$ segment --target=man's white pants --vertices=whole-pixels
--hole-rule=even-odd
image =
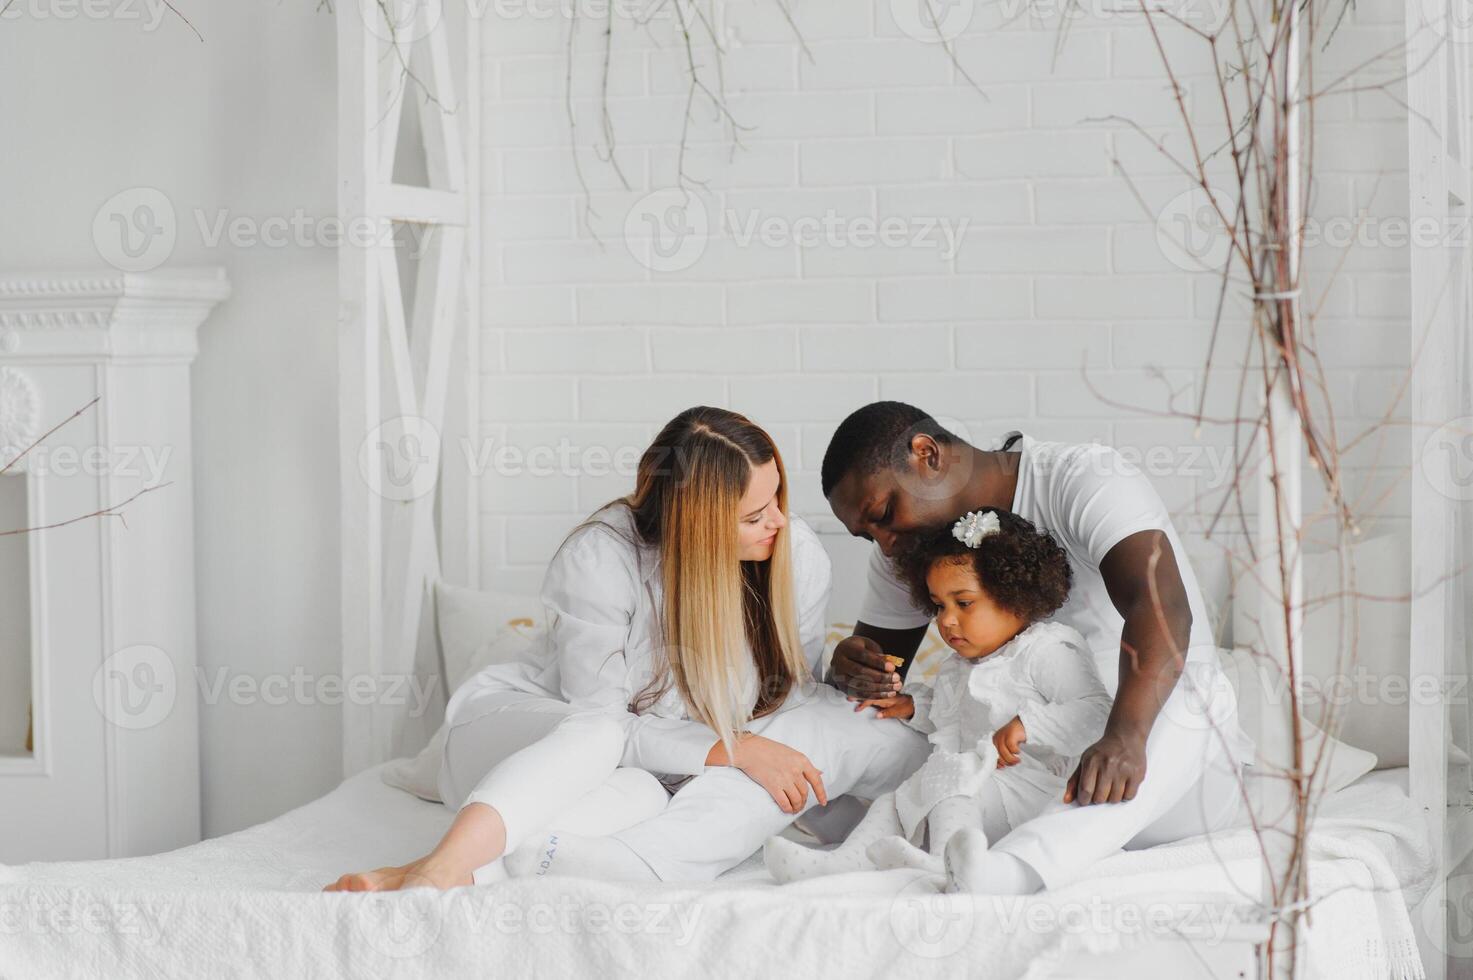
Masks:
[[[1204,710],[1201,695],[1190,690],[1185,676],[1164,705],[1146,742],[1146,774],[1133,800],[1090,806],[1057,802],[995,843],[993,850],[1012,855],[1032,867],[1047,888],[1057,888],[1084,876],[1094,863],[1122,848],[1137,849],[1222,830],[1234,821],[1243,798],[1242,780],[1232,747],[1237,731],[1234,711]]]

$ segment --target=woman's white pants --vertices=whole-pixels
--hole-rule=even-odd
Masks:
[[[665,881],[708,881],[740,863],[795,820],[781,810],[765,790],[739,769],[713,766],[684,784],[672,799],[653,774],[617,766],[623,750],[622,728],[608,715],[576,711],[554,699],[508,691],[481,703],[486,713],[449,729],[440,778],[441,798],[453,809],[475,801],[495,806],[507,826],[507,851],[551,828],[583,835],[610,835],[624,842]],[[830,800],[849,793],[869,799],[894,789],[925,760],[930,748],[925,738],[899,721],[877,719],[873,710],[854,712],[854,704],[828,685],[816,684],[779,711],[751,723],[748,730],[801,751],[819,768]],[[805,811],[817,805],[810,794]]]
[[[577,713],[564,701],[510,690],[477,701],[486,713],[449,729],[439,776],[441,799],[453,810],[478,801],[492,806],[501,814],[506,829],[508,853],[539,832],[556,828],[571,833],[600,836],[631,826],[662,811],[669,799],[666,789],[653,775],[642,770],[617,767],[622,749],[622,730],[614,720],[597,713]]]

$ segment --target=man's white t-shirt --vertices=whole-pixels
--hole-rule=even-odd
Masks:
[[[1201,590],[1164,503],[1148,479],[1114,449],[1104,445],[1042,442],[1023,435],[1011,448],[1020,450],[1017,486],[1011,510],[1054,535],[1068,555],[1074,580],[1068,602],[1051,618],[1075,628],[1085,638],[1111,696],[1118,686],[1120,644],[1124,620],[1112,603],[1099,570],[1102,560],[1117,543],[1134,533],[1152,529],[1164,531],[1173,551],[1193,616],[1187,661],[1216,661],[1215,645]],[[859,617],[860,622],[881,628],[904,629],[927,625],[930,616],[915,605],[877,545],[871,555],[866,596]]]

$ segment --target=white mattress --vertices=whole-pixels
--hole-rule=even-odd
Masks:
[[[23,872],[30,883],[138,888],[222,888],[315,892],[346,872],[404,863],[427,852],[448,828],[453,816],[442,804],[426,802],[383,783],[376,768],[355,775],[324,796],[265,823],[172,852],[145,858],[0,866],[0,885]],[[1359,779],[1355,785],[1385,787],[1407,795],[1408,768],[1376,770]],[[722,878],[722,884],[772,884],[757,855]]]
[[[0,976],[483,976],[644,974],[893,972],[903,977],[947,966],[990,964],[989,976],[1018,977],[1037,963],[1142,941],[1140,936],[1017,927],[1017,909],[983,897],[941,896],[915,872],[868,873],[775,887],[755,860],[711,887],[629,885],[568,879],[518,880],[444,892],[422,890],[384,895],[322,894],[320,888],[346,871],[402,862],[429,850],[452,819],[448,810],[387,786],[372,769],[351,778],[326,796],[262,825],[162,855],[120,860],[0,866]],[[1162,902],[1180,892],[1182,909],[1216,908],[1231,917],[1235,886],[1229,873],[1193,866],[1192,851],[1181,845],[1108,858],[1096,879],[1020,902],[1053,910],[1098,900]],[[1419,823],[1394,771],[1368,777],[1351,797],[1354,813],[1380,813],[1366,836],[1367,853],[1383,846],[1390,822]],[[1353,935],[1382,926],[1389,940],[1406,929],[1405,912],[1392,906],[1321,906],[1320,919]],[[1387,856],[1406,878],[1423,874],[1407,856]],[[1241,875],[1256,880],[1256,859],[1245,850]],[[1338,855],[1326,868],[1365,867]],[[1232,851],[1215,841],[1217,860]]]

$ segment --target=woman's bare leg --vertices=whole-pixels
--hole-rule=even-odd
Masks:
[[[472,872],[502,855],[506,844],[506,829],[501,815],[495,808],[483,803],[470,803],[462,808],[442,839],[430,853],[403,866],[381,868],[373,871],[345,874],[323,891],[366,891],[395,890],[416,887],[448,888],[473,885]]]

